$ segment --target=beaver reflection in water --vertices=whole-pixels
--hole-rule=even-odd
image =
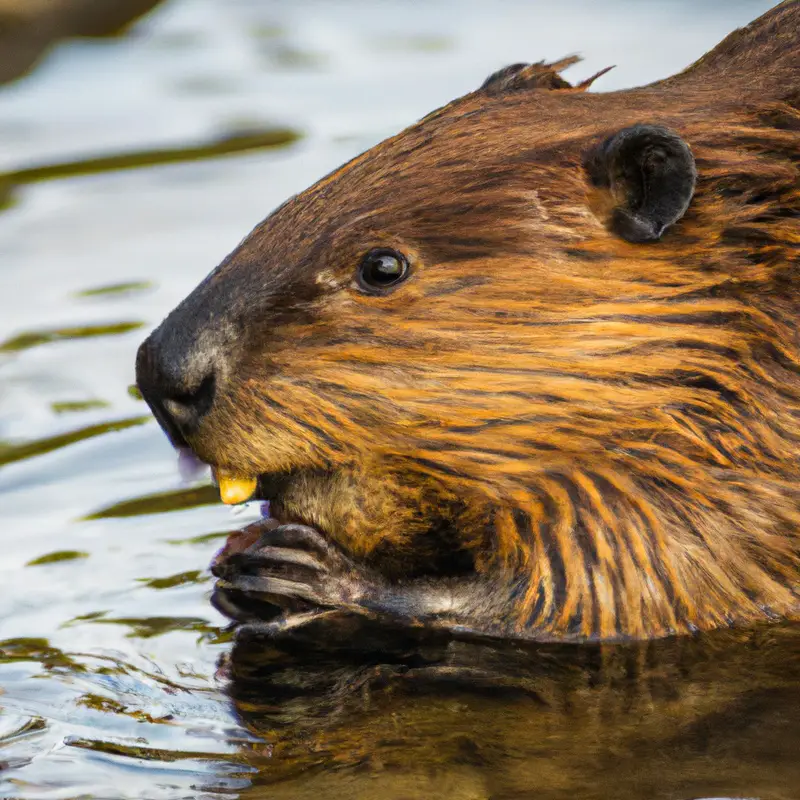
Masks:
[[[226,499],[267,498],[275,518],[233,537],[216,562],[218,606],[239,621],[270,620],[275,631],[330,609],[429,628],[526,639],[644,638],[799,615],[800,606],[800,313],[798,157],[800,153],[800,2],[782,3],[675,77],[635,90],[595,95],[560,78],[561,64],[514,65],[491,76],[484,85],[351,161],[275,211],[182,302],[139,349],[138,386],[171,439],[214,467]]]

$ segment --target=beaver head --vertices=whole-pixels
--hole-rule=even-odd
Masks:
[[[351,161],[275,211],[182,302],[139,349],[138,384],[168,435],[215,468],[224,487],[256,480],[278,519],[313,525],[346,553],[394,579],[475,571],[514,587],[508,613],[538,630],[649,636],[796,610],[800,516],[800,288],[798,284],[798,37],[800,5],[790,1],[727,40],[682,75],[638,90],[599,95],[568,84],[557,73],[569,63],[516,65],[491,76],[484,85]]]

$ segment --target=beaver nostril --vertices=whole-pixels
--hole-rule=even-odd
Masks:
[[[162,399],[161,404],[164,409],[183,434],[188,434],[194,431],[202,418],[206,415],[213,405],[216,383],[215,374],[211,373],[202,380],[194,391],[167,396]]]
[[[160,425],[175,446],[186,446],[186,437],[195,433],[202,419],[213,407],[217,378],[214,349],[198,347],[197,342],[185,337],[164,334],[164,329],[158,329],[141,346],[137,355],[136,374],[138,387]]]

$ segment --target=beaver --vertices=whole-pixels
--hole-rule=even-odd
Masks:
[[[359,156],[274,210],[151,334],[137,352],[137,385],[172,442],[212,466],[226,500],[268,499],[272,518],[235,537],[215,562],[218,607],[242,623],[286,625],[322,610],[346,611],[461,635],[541,640],[644,639],[800,615],[800,311],[798,158],[800,154],[800,1],[786,0],[674,77],[636,89],[588,94],[591,78],[573,87],[560,74],[572,61],[512,65],[493,74],[479,87]]]

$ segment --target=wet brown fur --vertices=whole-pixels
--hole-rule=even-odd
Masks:
[[[240,341],[235,367],[220,384],[214,408],[193,445],[202,458],[240,473],[262,474],[277,517],[314,525],[349,553],[397,579],[430,571],[473,568],[514,591],[506,612],[514,627],[544,636],[649,637],[798,614],[800,599],[800,279],[798,272],[800,119],[800,3],[788,1],[730,38],[682,74],[643,88],[601,95],[572,87],[557,75],[566,64],[536,65],[506,87],[473,91],[364,154],[289,201],[253,231],[204,286],[208,297],[237,291],[248,299],[229,305],[227,323]],[[628,244],[603,225],[614,200],[590,188],[581,164],[588,147],[611,133],[638,122],[660,123],[678,132],[693,150],[698,170],[697,192],[685,217],[654,244]],[[387,297],[368,296],[354,287],[354,273],[364,252],[380,245],[395,248],[410,258],[413,276]],[[465,557],[449,566],[447,553]]]

